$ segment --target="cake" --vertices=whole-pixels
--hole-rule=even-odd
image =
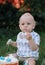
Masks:
[[[11,55],[9,56],[5,56],[7,57],[0,56],[0,65],[19,65],[19,62],[17,58]]]

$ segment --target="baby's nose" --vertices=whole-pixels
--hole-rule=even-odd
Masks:
[[[25,27],[27,27],[27,24],[25,24]]]

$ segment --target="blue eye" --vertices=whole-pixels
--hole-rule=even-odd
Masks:
[[[27,23],[27,25],[30,25],[32,23]]]

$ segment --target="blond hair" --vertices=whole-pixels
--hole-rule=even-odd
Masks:
[[[20,17],[19,22],[24,19],[28,20],[29,22],[30,20],[31,18],[31,23],[32,21],[35,25],[36,23],[33,16],[29,13],[25,13]]]

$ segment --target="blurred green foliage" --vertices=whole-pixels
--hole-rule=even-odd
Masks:
[[[6,36],[10,38],[11,37],[19,32],[18,22],[19,18],[22,14],[26,12],[30,12],[34,17],[37,23],[36,29],[34,30],[38,31],[36,30],[43,31],[45,30],[45,0],[24,0],[25,2],[23,6],[22,5],[20,9],[17,9],[10,4],[8,3],[5,5],[0,4],[0,39],[6,37]],[[27,5],[27,8],[30,8],[30,11],[26,11],[28,10],[24,8],[26,8]],[[17,29],[18,29],[18,30],[17,31]]]

